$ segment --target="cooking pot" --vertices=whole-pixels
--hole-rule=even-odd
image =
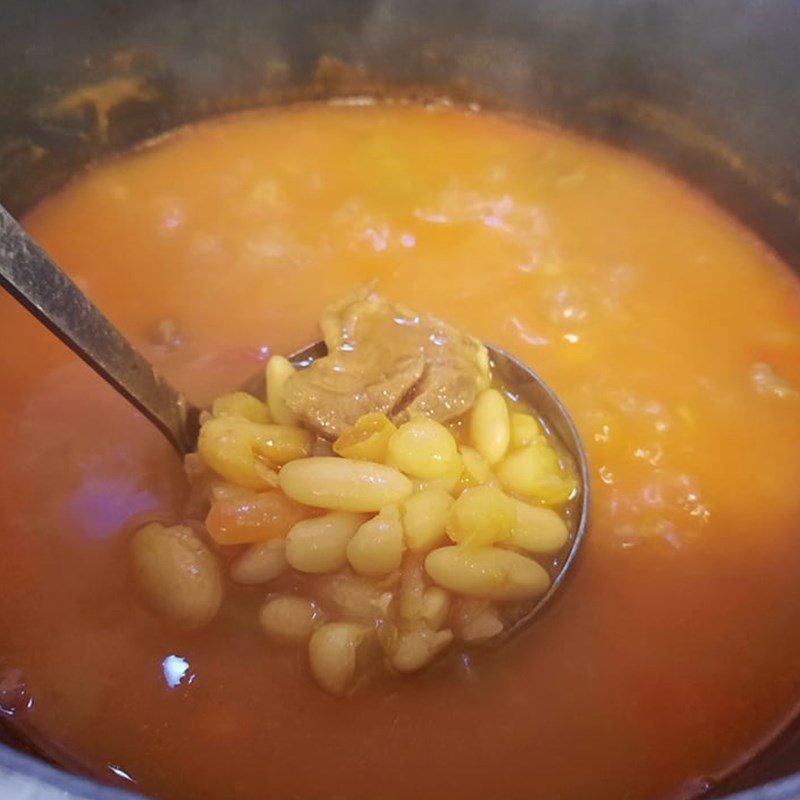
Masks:
[[[800,268],[800,10],[797,0],[562,0],[305,0],[295,3],[254,0],[3,0],[0,10],[0,202],[19,215],[87,162],[203,116],[274,102],[358,94],[392,93],[434,102],[443,97],[484,106],[520,109],[641,153],[695,184],[757,233],[795,269]],[[794,724],[735,774],[708,786],[707,797],[773,800],[800,798],[800,724]],[[131,796],[53,767],[37,754],[34,744],[3,728],[0,713],[0,777],[11,777],[20,798],[44,784],[87,800]]]

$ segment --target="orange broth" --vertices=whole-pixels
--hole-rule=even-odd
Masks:
[[[440,107],[317,105],[268,110],[203,123],[86,172],[27,216],[25,225],[91,297],[174,383],[201,403],[243,381],[272,352],[287,352],[319,337],[315,323],[323,307],[373,277],[383,295],[436,315],[517,355],[549,381],[573,415],[589,453],[593,496],[590,529],[574,573],[552,606],[532,627],[507,645],[410,676],[378,679],[346,699],[330,698],[309,679],[303,650],[275,648],[258,632],[255,611],[266,589],[237,589],[248,612],[227,611],[201,632],[176,629],[147,611],[131,583],[126,538],[131,517],[178,514],[185,490],[180,462],[155,430],[8,298],[0,297],[0,587],[0,674],[19,669],[31,702],[5,708],[55,754],[109,780],[173,800],[496,800],[629,800],[682,797],[746,759],[788,720],[800,696],[800,283],[764,246],[691,188],[637,158],[545,126]],[[159,343],[152,332],[164,318],[177,322],[180,345]]]

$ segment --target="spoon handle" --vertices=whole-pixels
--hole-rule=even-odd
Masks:
[[[179,452],[188,453],[196,443],[199,412],[154,371],[150,364],[98,310],[78,288],[25,232],[12,216],[0,204],[0,285],[6,290],[161,430]]]

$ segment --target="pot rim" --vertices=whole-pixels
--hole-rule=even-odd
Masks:
[[[149,800],[146,796],[139,794],[132,790],[107,786],[94,779],[70,773],[59,767],[34,756],[18,751],[7,745],[0,743],[0,770],[5,769],[15,776],[25,776],[41,784],[67,794],[64,800],[138,800]],[[798,800],[800,796],[800,773],[727,796],[720,800]],[[49,800],[45,796],[40,800]]]

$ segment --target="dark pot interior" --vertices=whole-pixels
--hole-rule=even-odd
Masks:
[[[89,161],[200,117],[265,103],[342,94],[386,92],[457,99],[526,110],[641,153],[689,179],[759,234],[795,269],[800,269],[800,106],[796,81],[800,66],[800,5],[794,0],[710,0],[691,4],[676,0],[475,0],[424,2],[413,0],[307,0],[295,4],[255,0],[87,0],[76,4],[42,0],[5,0],[0,7],[0,201],[16,214],[25,210]],[[784,799],[800,797],[800,725],[794,725],[736,775],[711,789],[708,796]],[[0,718],[0,766],[90,798],[119,797],[119,793],[45,765],[30,746],[4,732]],[[57,102],[73,89],[112,78],[127,82],[127,97],[105,115],[90,104],[59,112]]]

